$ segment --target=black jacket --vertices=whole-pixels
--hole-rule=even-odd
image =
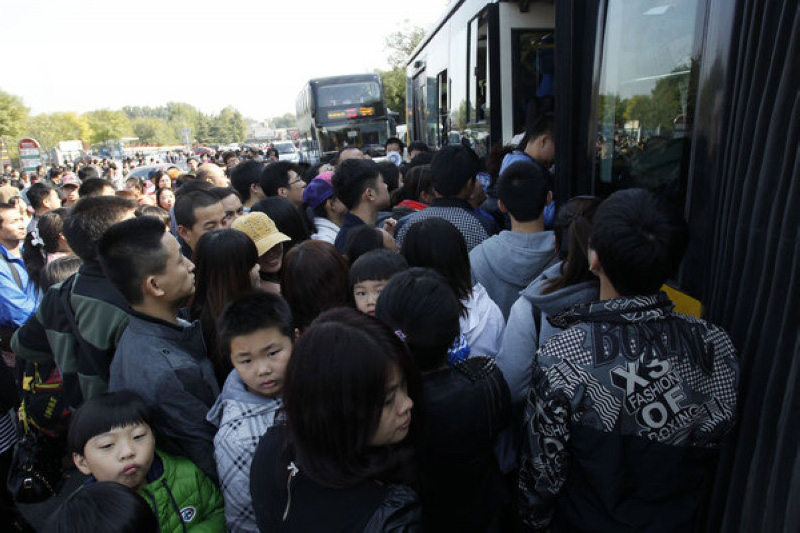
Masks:
[[[288,471],[277,472],[280,437],[284,426],[277,426],[269,429],[260,442],[252,461],[250,486],[253,505],[259,530],[273,532],[421,532],[421,508],[414,490],[402,485],[386,485],[376,482],[371,482],[347,489],[334,489],[321,486],[305,476],[301,470],[290,479]]]

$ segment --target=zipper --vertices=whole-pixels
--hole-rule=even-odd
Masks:
[[[287,519],[290,508],[291,502],[291,483],[294,477],[298,474],[299,470],[296,466],[292,460],[287,467],[289,474],[287,481],[287,494],[288,494],[286,507],[285,508],[282,519],[285,522]]]

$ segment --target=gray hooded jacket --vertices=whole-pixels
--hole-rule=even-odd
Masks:
[[[270,426],[274,425],[277,411],[282,407],[282,400],[278,398],[269,398],[257,395],[248,391],[235,368],[226,379],[222,392],[208,413],[207,420],[219,428],[214,438],[214,453],[225,503],[225,514],[228,531],[258,532],[250,491],[250,473],[253,456],[260,440]]]
[[[599,284],[595,281],[588,281],[569,286],[548,294],[542,294],[548,280],[560,276],[561,262],[551,266],[521,292],[520,296],[511,308],[501,348],[496,358],[497,365],[501,369],[511,391],[512,404],[521,404],[525,399],[530,386],[532,365],[536,351],[546,343],[549,338],[561,331],[550,324],[546,318],[576,304],[590,302],[599,299]],[[537,322],[534,317],[534,308],[541,314],[540,326],[541,334],[537,330]]]
[[[504,319],[508,320],[511,307],[518,298],[520,291],[524,289],[557,259],[554,249],[554,239],[552,231],[530,234],[526,234],[503,230],[501,233],[486,240],[469,253],[473,280],[483,285],[491,298],[498,306],[503,313]]]

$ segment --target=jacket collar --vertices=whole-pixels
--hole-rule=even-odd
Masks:
[[[655,320],[666,316],[673,311],[674,305],[664,291],[653,295],[619,298],[575,305],[547,319],[554,327],[565,329],[580,322],[631,323]]]

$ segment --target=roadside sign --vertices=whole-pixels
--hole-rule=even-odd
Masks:
[[[0,139],[0,167],[11,163],[6,142],[2,139]]]
[[[29,138],[25,138],[19,141],[19,147],[20,163],[22,167],[22,171],[29,172],[35,172],[37,167],[42,164],[41,161],[41,153],[39,144],[35,139]]]

